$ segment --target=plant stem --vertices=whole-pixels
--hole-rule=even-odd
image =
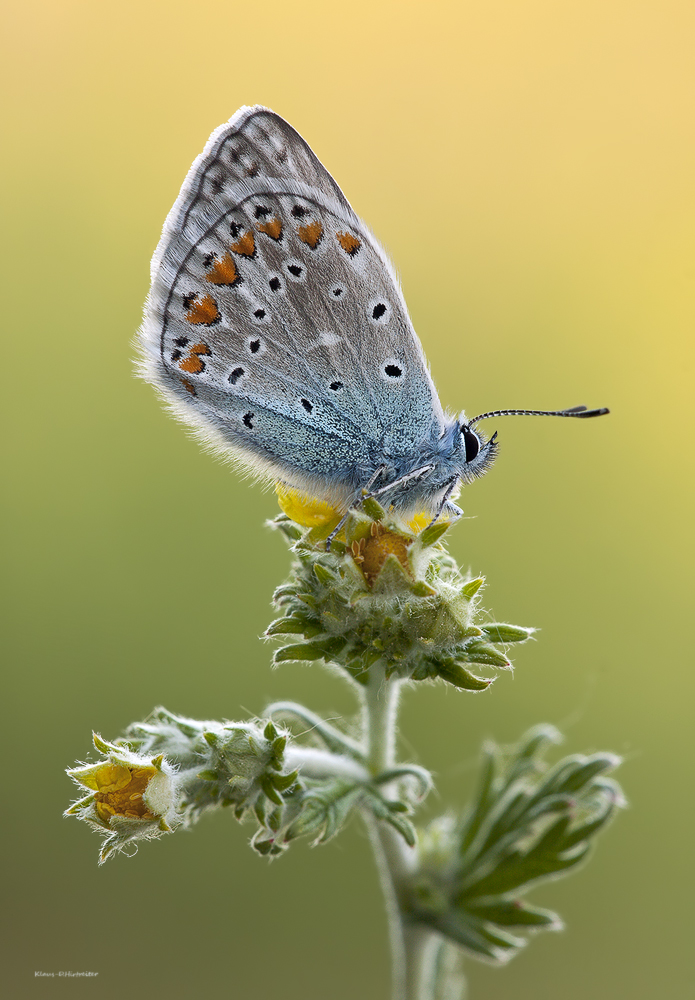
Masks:
[[[358,781],[369,781],[371,775],[360,763],[349,757],[317,748],[291,745],[286,749],[284,759],[287,767],[291,770],[298,768],[305,777],[312,778],[348,778]]]
[[[431,932],[409,922],[399,904],[399,890],[401,882],[411,874],[417,865],[416,850],[407,846],[400,834],[387,824],[378,821],[369,813],[365,812],[365,819],[375,857],[386,905],[392,960],[392,1000],[429,1000],[433,995],[433,966],[436,949]],[[377,663],[370,668],[369,681],[364,694],[363,708],[368,767],[374,776],[394,766],[397,711],[400,692],[400,681],[387,679]]]

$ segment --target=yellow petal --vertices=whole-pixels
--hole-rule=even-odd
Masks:
[[[432,515],[426,512],[421,512],[416,515],[408,523],[410,530],[417,534],[418,533],[428,526],[432,519]]]
[[[296,523],[306,527],[322,527],[337,524],[342,514],[325,501],[307,495],[278,481],[275,486],[279,504],[283,512]]]
[[[286,515],[297,524],[310,528],[332,526],[341,519],[342,513],[331,506],[328,502],[302,493],[298,490],[278,481],[275,485],[279,506]],[[407,522],[411,531],[416,534],[428,526],[432,519],[430,512],[422,511]]]

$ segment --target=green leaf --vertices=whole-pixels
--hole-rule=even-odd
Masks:
[[[511,758],[509,762],[503,787],[508,787],[515,781],[529,774],[538,774],[540,770],[540,759],[542,754],[549,745],[561,743],[562,739],[561,735],[555,727],[547,724],[541,724],[530,729],[511,750]]]
[[[564,841],[564,849],[566,850],[571,848],[583,841],[587,841],[609,821],[613,814],[615,809],[615,805],[613,801],[609,801],[605,805],[602,811],[593,819],[570,829],[566,835]]]
[[[513,899],[497,898],[490,902],[469,901],[466,906],[467,911],[479,918],[506,927],[550,927],[559,929],[562,925],[558,915],[549,910],[534,907],[524,901]]]
[[[455,941],[476,957],[483,957],[498,962],[505,961],[509,955],[523,947],[525,943],[523,939],[507,934],[501,931],[495,932],[483,922],[470,917],[464,912],[453,911],[443,915],[432,922],[438,931]]]
[[[494,744],[488,743],[483,748],[483,760],[479,785],[473,801],[472,809],[462,828],[460,836],[460,853],[464,854],[476,836],[491,807],[494,800],[494,784],[496,773],[496,756]]]
[[[571,773],[563,783],[562,790],[569,793],[576,792],[590,784],[592,779],[605,771],[614,769],[620,762],[620,758],[612,754],[596,754],[586,760]]]
[[[408,846],[414,847],[417,842],[417,834],[415,828],[409,819],[408,819],[401,813],[395,813],[391,812],[384,820],[388,823],[402,835]]]

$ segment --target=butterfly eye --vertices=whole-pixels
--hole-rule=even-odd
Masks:
[[[465,425],[461,427],[461,432],[464,439],[465,453],[465,459],[467,464],[473,461],[479,453],[480,449],[480,441],[476,434]]]

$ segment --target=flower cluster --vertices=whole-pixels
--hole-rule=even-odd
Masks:
[[[195,822],[205,810],[221,806],[232,807],[237,818],[242,820],[251,812],[264,817],[268,803],[278,806],[283,804],[283,795],[297,784],[297,771],[286,769],[284,759],[287,735],[270,720],[245,723],[205,722],[179,717],[159,707],[143,722],[131,724],[121,739],[108,743],[95,735],[94,746],[105,756],[99,762],[70,769],[68,773],[81,787],[91,789],[91,794],[74,803],[65,813],[83,819],[104,836],[101,860],[139,840],[156,838],[181,826]]]
[[[270,523],[289,538],[295,558],[289,582],[276,591],[274,601],[283,616],[269,626],[265,636],[285,638],[286,644],[275,653],[274,662],[324,659],[344,669],[352,679],[364,685],[373,664],[382,663],[387,678],[417,680],[440,678],[465,691],[487,690],[494,678],[473,674],[470,666],[509,669],[511,665],[503,648],[508,644],[527,640],[534,630],[500,623],[475,623],[483,579],[464,578],[440,541],[451,524],[439,521],[417,534],[371,498],[348,516],[343,535],[326,551],[325,530],[303,531],[285,515]]]
[[[103,837],[101,859],[194,822],[206,811],[228,806],[237,819],[255,822],[251,846],[269,859],[282,853],[299,836],[320,844],[334,837],[357,812],[367,821],[384,883],[392,894],[391,919],[405,932],[434,937],[439,947],[432,996],[452,995],[456,973],[449,959],[454,951],[501,964],[525,945],[524,932],[561,927],[559,916],[523,900],[529,886],[572,870],[587,856],[592,840],[622,802],[619,787],[606,774],[620,762],[612,753],[569,756],[550,766],[543,755],[560,736],[551,726],[538,726],[511,747],[487,745],[479,788],[463,817],[446,814],[418,830],[411,816],[433,785],[425,768],[396,760],[395,708],[401,683],[439,678],[464,691],[485,691],[495,677],[479,675],[482,668],[510,669],[506,647],[527,640],[534,630],[485,620],[479,603],[483,579],[463,576],[441,542],[450,524],[405,523],[368,496],[350,513],[336,538],[341,515],[328,505],[281,486],[278,491],[284,513],[270,523],[288,539],[294,558],[290,578],[273,596],[281,616],[270,625],[265,636],[282,639],[273,661],[319,661],[351,682],[362,709],[349,733],[297,703],[287,701],[268,706],[264,717],[244,722],[192,720],[159,708],[112,743],[93,737],[101,760],[68,770],[85,794],[66,811],[95,828]],[[298,726],[297,737],[283,723]]]

